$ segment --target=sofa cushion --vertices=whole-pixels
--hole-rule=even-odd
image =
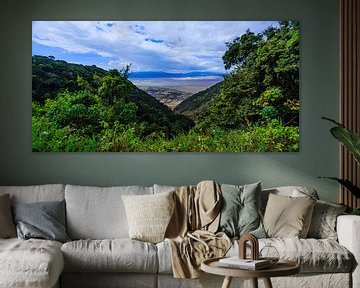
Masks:
[[[261,195],[261,199],[262,211],[264,214],[267,203],[270,194],[293,197],[303,197],[310,196],[310,197],[315,199],[319,199],[319,197],[315,189],[309,187],[299,186],[282,186],[284,187],[279,187],[263,189]]]
[[[244,234],[250,233],[259,238],[265,238],[266,234],[262,224],[260,212],[260,204],[261,182],[257,182],[257,183],[239,186],[235,185],[221,184],[222,200],[222,205],[220,217],[219,231],[225,232],[230,237],[239,237]]]
[[[9,238],[16,237],[16,231],[12,216],[11,209],[10,198],[8,194],[5,194],[0,196],[0,238]]]
[[[63,253],[65,261],[65,272],[120,272],[143,273],[156,273],[158,267],[156,246],[150,243],[128,239],[106,239],[102,240],[81,240],[68,242],[63,245],[61,249]]]
[[[294,261],[301,265],[301,272],[350,272],[354,263],[353,255],[343,246],[341,246],[337,241],[326,239],[295,239],[286,238],[288,239],[273,238],[271,239],[264,239],[262,248],[264,245],[274,246],[280,254],[280,258]]]
[[[175,190],[177,186],[172,186],[164,185],[154,184],[153,186],[154,194],[156,194],[168,192],[173,191]]]
[[[47,184],[45,185],[21,186],[0,186],[0,195],[6,194],[10,194],[11,198],[11,204],[22,203],[28,203],[44,201],[59,201],[64,200],[65,185],[61,184]]]
[[[63,256],[61,252],[61,243],[54,241],[36,239],[24,240],[16,238],[10,239],[0,239],[0,287],[28,287],[45,288],[54,286],[63,270],[64,264]]]
[[[331,273],[350,272],[355,263],[353,255],[343,246],[336,241],[328,239],[315,239],[309,238],[305,239],[297,238],[268,238],[264,239],[259,239],[259,251],[265,246],[272,246],[276,248],[281,259],[291,260],[299,264],[301,268],[301,273]],[[228,252],[228,256],[235,256],[238,250],[238,243],[236,242]],[[273,257],[277,255],[269,255]]]
[[[265,238],[263,239],[259,239],[259,247],[260,251],[265,245],[275,247],[279,254],[281,259],[285,259],[294,261],[300,265],[301,271],[303,273],[349,273],[355,264],[354,256],[343,246],[342,246],[336,241],[328,239],[313,239],[283,238]],[[171,249],[169,244],[166,240],[157,244],[156,245],[158,251],[159,271],[160,274],[172,274],[171,257]],[[225,256],[233,256],[238,255],[239,248],[238,241],[234,241],[232,247]],[[247,250],[248,257],[250,257],[250,249]]]
[[[269,199],[267,204],[263,221],[264,227],[269,237],[281,237],[285,238],[292,237],[298,237],[305,238],[309,229],[313,210],[316,200],[308,196],[306,197],[292,197],[270,194]]]
[[[275,247],[279,254],[281,259],[285,259],[294,261],[300,265],[302,273],[347,273],[351,271],[355,262],[352,254],[344,247],[334,240],[326,239],[309,239],[287,238],[265,238],[263,239],[259,239],[259,248],[260,250],[266,245]],[[171,249],[168,241],[164,241],[157,244],[159,267],[159,273],[164,274],[172,274],[171,255]],[[234,241],[232,246],[226,256],[233,256],[238,255],[239,247],[237,241]],[[247,250],[248,257],[250,257],[250,249]]]
[[[158,288],[158,275],[156,274],[142,273],[144,274],[136,273],[93,273],[63,273],[61,276],[61,287],[72,288]]]
[[[159,263],[158,272],[161,274],[172,274],[172,270],[171,251],[171,247],[169,241],[163,241],[161,242],[156,244],[157,249],[158,263]]]
[[[70,240],[66,234],[65,221],[65,200],[60,201],[53,201],[37,202],[25,204],[21,203],[15,204],[13,207],[14,220],[16,224],[17,232],[19,238],[26,239],[35,238],[51,240],[55,240],[61,242],[65,242]]]
[[[312,238],[320,239],[324,239],[329,238],[327,239],[337,240],[336,223],[337,217],[345,212],[347,208],[345,205],[341,205],[318,200],[315,204],[310,227],[307,237]]]
[[[175,201],[173,195],[173,191],[152,195],[124,195],[123,198],[125,208],[129,227],[129,238],[154,243],[163,241],[166,230],[174,211],[175,205]]]
[[[66,185],[65,192],[67,223],[67,233],[71,239],[105,239],[128,238],[128,227],[125,209],[122,199],[122,195],[132,195],[153,194],[153,187],[133,186],[103,187],[86,186],[70,185]]]

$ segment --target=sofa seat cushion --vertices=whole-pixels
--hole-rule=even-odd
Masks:
[[[61,251],[61,243],[54,241],[36,239],[24,240],[16,238],[9,239],[0,239],[0,287],[29,287],[46,288],[54,286],[63,270],[64,264],[64,260]]]
[[[274,246],[280,254],[280,258],[294,261],[300,265],[302,273],[331,273],[350,272],[354,264],[354,259],[352,254],[344,247],[334,240],[326,239],[318,239],[278,238],[268,238],[266,239],[259,239],[259,248],[260,250],[266,245]],[[159,264],[159,273],[166,274],[172,273],[171,258],[171,249],[167,241],[165,241],[157,244]],[[238,243],[236,240],[227,254],[227,256],[233,256],[238,255]]]
[[[88,240],[80,240],[68,242],[63,245],[61,249],[63,253],[65,262],[65,272],[122,272],[145,273],[156,273],[158,266],[156,246],[150,243],[133,240],[126,238],[120,239]]]
[[[354,259],[352,254],[343,246],[342,246],[336,241],[328,239],[317,239],[309,238],[305,239],[293,238],[268,238],[266,239],[259,239],[259,247],[260,251],[265,245],[275,247],[278,252],[281,259],[285,259],[296,262],[300,265],[302,273],[307,273],[350,272],[354,264]],[[237,243],[234,243],[233,247],[227,254],[233,256],[238,252]]]

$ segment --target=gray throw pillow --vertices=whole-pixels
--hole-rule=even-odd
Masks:
[[[337,217],[345,212],[347,208],[346,206],[333,203],[326,202],[324,201],[318,200],[315,205],[313,212],[312,217],[310,228],[308,234],[308,238],[323,239],[328,239],[337,240],[336,221]]]
[[[0,238],[11,238],[16,237],[16,231],[11,212],[10,196],[8,195],[10,194],[0,195]]]
[[[219,231],[225,232],[230,237],[239,237],[244,234],[252,234],[258,238],[266,238],[266,234],[262,224],[260,212],[261,182],[240,186],[224,184],[221,185],[222,198],[222,207],[220,217]]]
[[[64,243],[70,240],[65,231],[65,201],[49,201],[47,202],[36,202],[28,204],[17,204],[13,206],[13,214],[17,229],[18,237],[24,239],[36,238],[59,241]]]

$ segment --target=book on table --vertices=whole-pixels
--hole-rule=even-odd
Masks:
[[[271,262],[269,260],[265,259],[254,260],[250,259],[241,259],[237,256],[232,256],[234,257],[223,258],[219,260],[219,266],[231,268],[243,269],[252,270],[258,270],[267,268],[271,266]]]

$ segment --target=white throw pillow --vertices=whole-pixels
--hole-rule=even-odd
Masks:
[[[154,243],[161,242],[164,238],[165,233],[173,213],[175,205],[175,202],[173,196],[174,191],[152,195],[126,195],[122,196],[126,212],[129,229],[129,238]]]

